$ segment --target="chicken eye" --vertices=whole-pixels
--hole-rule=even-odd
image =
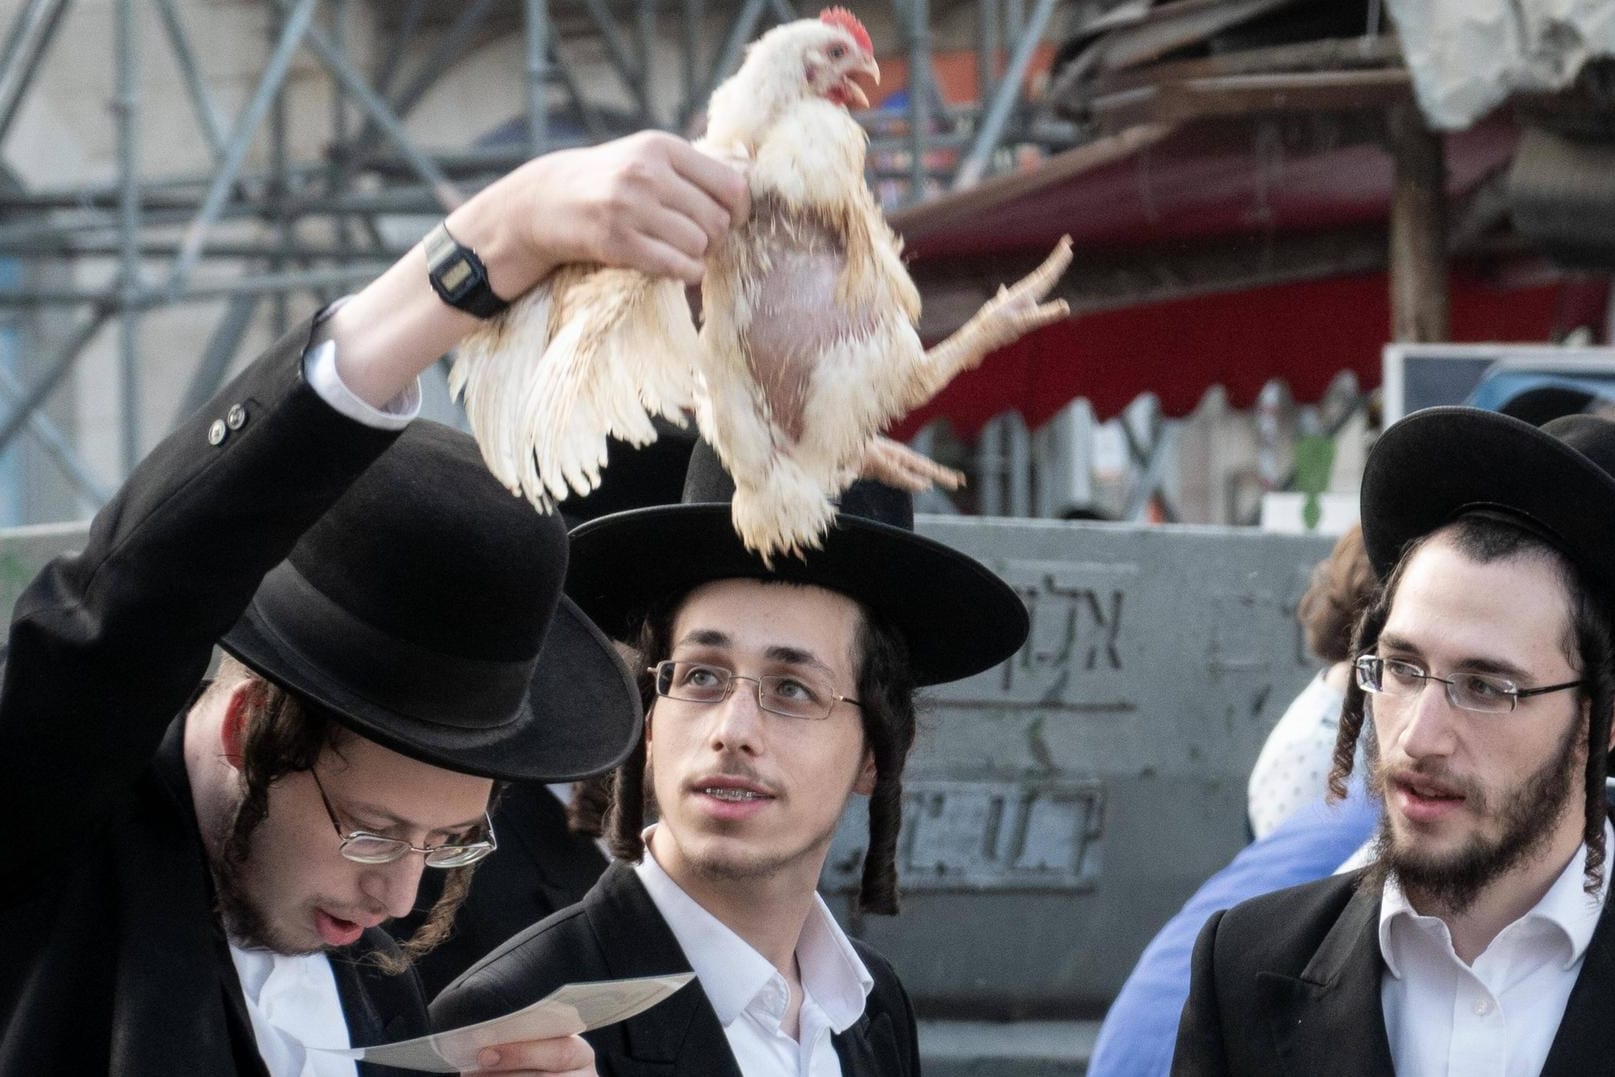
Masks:
[[[827,52],[828,57],[833,60],[839,60],[845,55],[846,51],[844,46],[837,44],[830,47]]]

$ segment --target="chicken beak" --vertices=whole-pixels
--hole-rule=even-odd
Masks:
[[[869,98],[861,82],[867,79],[871,89],[878,88],[881,78],[878,64],[872,56],[865,56],[859,66],[848,73],[844,83],[846,87],[850,103],[860,109],[869,109]]]

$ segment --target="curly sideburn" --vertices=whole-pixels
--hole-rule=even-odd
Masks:
[[[916,733],[915,682],[906,642],[898,632],[863,608],[854,645],[859,658],[858,690],[865,742],[875,758],[876,780],[869,801],[869,842],[863,865],[859,897],[860,911],[895,916],[901,909],[895,858],[902,821],[902,773]],[[605,835],[614,858],[634,862],[644,855],[642,834],[651,793],[645,782],[646,750],[643,738],[616,773],[611,804],[604,821]],[[654,676],[648,670],[671,654],[672,624],[685,595],[680,595],[656,607],[642,623],[638,646],[638,685],[647,716],[655,700]]]
[[[233,864],[244,863],[250,851],[251,835],[267,816],[269,791],[274,782],[291,773],[310,770],[327,749],[341,758],[341,747],[355,735],[323,709],[248,671],[249,713],[239,769],[244,795],[223,848],[223,856]],[[473,867],[447,869],[442,893],[412,938],[400,944],[398,955],[377,951],[370,958],[387,973],[400,973],[450,935],[455,914],[468,894]]]
[[[1589,715],[1584,773],[1584,839],[1587,850],[1584,890],[1596,896],[1601,887],[1605,860],[1604,825],[1609,813],[1605,788],[1608,771],[1612,710],[1615,706],[1615,632],[1610,613],[1584,583],[1578,570],[1562,553],[1541,538],[1504,520],[1490,515],[1469,515],[1411,542],[1359,620],[1353,638],[1352,655],[1372,653],[1386,623],[1404,572],[1416,553],[1436,537],[1448,538],[1457,550],[1482,565],[1507,558],[1539,558],[1554,568],[1571,600],[1571,619],[1561,646],[1584,683],[1577,695],[1587,703]],[[1347,795],[1346,783],[1353,770],[1357,743],[1365,724],[1367,695],[1352,678],[1348,685],[1328,779],[1328,800],[1338,802]]]

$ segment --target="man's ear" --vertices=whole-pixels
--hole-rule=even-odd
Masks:
[[[878,775],[873,750],[866,750],[863,763],[853,788],[853,792],[865,796],[872,795]]]
[[[220,726],[220,746],[223,757],[235,769],[239,770],[243,764],[245,740],[252,717],[262,703],[262,686],[251,678],[244,678],[232,688],[226,701],[224,716]]]

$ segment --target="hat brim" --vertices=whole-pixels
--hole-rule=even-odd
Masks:
[[[801,558],[781,556],[770,569],[737,538],[727,503],[661,505],[614,514],[585,523],[572,531],[566,592],[608,635],[631,639],[650,604],[710,581],[733,578],[775,579],[823,587],[855,598],[897,629],[907,642],[918,685],[955,681],[993,667],[1017,651],[1027,636],[1029,620],[1024,603],[1012,588],[974,559],[943,544],[900,528],[851,515],[838,515],[822,546]]]
[[[1549,433],[1507,415],[1466,407],[1439,407],[1418,411],[1390,427],[1377,441],[1365,465],[1360,505],[1365,547],[1376,574],[1384,579],[1399,561],[1408,543],[1469,512],[1491,511],[1516,517],[1563,551],[1607,598],[1615,594],[1615,478],[1584,454]]]
[[[365,639],[369,645],[327,651],[324,661],[312,648],[301,648],[278,631],[255,602],[220,642],[222,648],[263,677],[331,711],[346,727],[399,753],[456,772],[512,781],[570,781],[609,771],[622,762],[640,738],[641,718],[635,681],[608,638],[563,595],[560,600],[517,710],[506,718],[476,729],[431,721],[429,704],[381,699],[355,690],[355,666],[366,666],[372,686],[384,683],[391,670],[415,683],[431,677],[419,651],[407,655],[333,603],[319,612],[325,617],[324,638]],[[350,636],[333,635],[331,618],[346,623]],[[450,660],[444,667],[463,665],[463,660]],[[333,668],[333,662],[351,662],[346,668]]]

